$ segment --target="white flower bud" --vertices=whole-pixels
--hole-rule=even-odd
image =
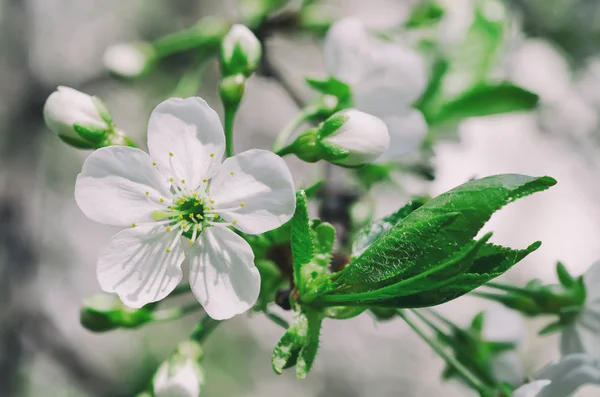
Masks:
[[[260,42],[250,29],[243,25],[239,24],[234,24],[229,31],[223,38],[221,44],[221,59],[224,74],[228,76],[241,73],[247,76],[251,75],[258,67],[262,56],[262,47]]]
[[[182,362],[167,360],[159,367],[153,381],[154,397],[199,397],[203,383],[204,385],[204,378],[202,370],[196,360],[189,358]]]
[[[82,148],[95,148],[105,140],[107,134],[114,129],[110,113],[99,99],[68,87],[61,86],[49,96],[44,106],[43,114],[47,127],[64,141],[71,145]]]
[[[322,144],[334,146],[349,152],[348,155],[340,160],[331,160],[336,164],[350,167],[362,165],[373,162],[389,148],[390,138],[386,124],[380,119],[372,115],[353,109],[347,109],[339,112],[330,117],[320,128],[320,140]]]
[[[103,61],[105,66],[111,73],[126,78],[134,78],[143,74],[147,69],[153,57],[153,52],[151,47],[142,43],[138,44],[124,43],[113,45],[107,48],[103,56]]]

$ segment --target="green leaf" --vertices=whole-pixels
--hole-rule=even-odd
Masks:
[[[468,182],[431,200],[408,215],[380,237],[333,279],[339,291],[350,288],[354,291],[370,291],[414,277],[433,268],[446,261],[472,243],[475,236],[494,213],[505,205],[519,198],[548,188],[556,183],[554,179],[547,177],[532,177],[514,174],[507,174],[488,177]],[[511,252],[494,252],[489,255],[482,255],[482,261],[476,260],[471,272],[478,276],[490,279],[500,274],[516,262],[499,272],[495,272],[497,263],[484,261],[489,258],[501,260],[510,255],[507,262],[522,251]]]
[[[272,365],[273,369],[277,374],[281,374],[283,370],[296,365],[300,351],[304,346],[306,342],[306,336],[308,332],[308,321],[305,315],[299,315],[295,320],[291,327],[284,334],[275,347],[272,356]]]
[[[314,244],[314,256],[313,260],[326,269],[331,260],[336,236],[336,232],[334,226],[329,223],[313,220],[311,227]]]
[[[327,80],[318,80],[310,78],[305,79],[308,84],[314,89],[323,94],[328,95],[332,95],[338,98],[343,99],[348,99],[351,95],[351,90],[349,86],[343,82],[331,77]]]
[[[458,49],[454,50],[453,68],[463,75],[467,76],[473,81],[466,89],[477,83],[486,80],[491,70],[495,63],[498,51],[504,41],[504,34],[506,23],[506,18],[501,15],[497,18],[490,18],[490,9],[497,8],[506,13],[505,5],[499,0],[477,0],[475,4],[475,13],[473,22],[466,35],[465,39]]]
[[[286,369],[296,365],[296,371],[298,379],[304,379],[310,370],[316,357],[319,345],[319,340],[323,317],[323,313],[307,310],[302,314],[298,315],[291,326],[285,333],[275,347],[272,356],[272,367],[277,374],[281,374],[285,368]]]
[[[537,106],[539,99],[538,95],[517,86],[508,83],[496,84],[498,85],[484,84],[480,85],[465,93],[453,100],[444,104],[436,114],[428,116],[430,123],[438,125],[444,123],[450,123],[459,121],[466,118],[499,114],[529,110],[533,109]]]
[[[411,13],[408,19],[405,23],[405,28],[415,28],[431,26],[435,25],[441,20],[445,13],[445,10],[440,6],[436,0],[426,0],[420,2],[412,8]]]
[[[374,242],[397,223],[409,214],[423,205],[429,199],[425,197],[417,197],[407,203],[396,212],[390,215],[376,221],[366,226],[360,230],[354,240],[352,247],[352,253],[351,255],[353,259],[359,256]]]
[[[305,379],[312,366],[317,354],[319,343],[320,334],[323,318],[321,313],[310,311],[306,311],[305,315],[307,319],[308,325],[306,337],[304,345],[299,353],[296,365],[296,373],[298,379]]]
[[[440,288],[452,281],[453,277],[463,272],[472,266],[480,249],[484,246],[491,236],[491,233],[488,234],[478,241],[474,241],[462,251],[437,266],[412,277],[391,285],[372,290],[372,291],[341,294],[334,294],[322,298],[324,302],[334,302],[338,304],[366,305],[379,306],[380,302],[386,302],[385,305],[389,305],[388,301],[413,294]]]
[[[556,267],[557,275],[560,282],[564,287],[569,288],[573,287],[576,283],[575,279],[574,279],[566,268],[561,262],[557,262]]]
[[[291,220],[291,235],[290,233],[292,256],[293,254],[293,266],[294,280],[298,288],[302,288],[303,284],[301,277],[301,268],[311,260],[313,256],[313,245],[306,202],[306,196],[303,190],[296,192],[296,207],[295,212]]]
[[[421,292],[410,296],[378,302],[378,306],[382,307],[405,308],[424,307],[433,306],[447,302],[459,297],[483,285],[489,281],[501,275],[529,254],[537,249],[542,243],[537,242],[522,250],[517,250],[492,244],[487,244],[481,248],[471,268],[467,271],[453,278],[444,286],[438,289]]]

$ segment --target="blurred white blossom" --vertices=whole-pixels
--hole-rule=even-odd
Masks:
[[[592,356],[600,359],[600,262],[595,262],[586,272],[583,276],[583,280],[585,287],[585,299],[583,307],[573,322],[562,329],[561,338],[561,353],[565,356],[574,353],[586,353]]]
[[[571,396],[581,387],[588,384],[593,384],[600,385],[600,360],[585,354],[574,354],[565,357],[561,360],[550,364],[538,373],[533,381],[519,388],[513,393],[513,397],[567,397]]]
[[[383,159],[389,160],[409,153],[416,149],[427,133],[427,124],[421,112],[411,107],[426,89],[428,79],[426,62],[421,55],[409,47],[396,43],[385,42],[369,34],[361,21],[353,17],[349,17],[336,22],[328,31],[324,44],[326,70],[333,77],[347,84],[351,89],[351,98],[353,106],[358,109],[381,118],[387,124],[391,140],[389,153],[384,154]]]

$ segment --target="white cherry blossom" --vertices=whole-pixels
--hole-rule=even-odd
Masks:
[[[586,272],[583,276],[585,288],[585,301],[582,309],[573,322],[562,329],[561,338],[561,353],[564,355],[575,353],[586,353],[600,359],[600,262],[595,262]]]
[[[200,367],[193,359],[188,359],[181,363],[176,363],[177,367],[173,372],[170,361],[164,362],[159,368],[153,380],[153,387],[154,397],[196,397],[200,396],[203,383],[204,383],[204,376]]]
[[[600,360],[585,354],[574,354],[565,357],[561,360],[550,364],[539,372],[535,377],[533,381],[519,388],[513,393],[513,397],[571,397],[580,387],[591,384],[600,385]]]
[[[165,298],[182,280],[181,264],[186,258],[190,266],[190,284],[192,291],[209,315],[216,319],[225,319],[246,311],[256,302],[260,287],[260,275],[254,264],[254,255],[248,243],[228,227],[250,234],[259,234],[280,227],[292,217],[295,206],[295,190],[289,169],[281,158],[269,151],[253,149],[228,158],[221,164],[225,146],[224,132],[218,116],[201,98],[172,98],[158,105],[151,115],[148,128],[148,154],[137,148],[112,146],[97,150],[88,157],[76,182],[75,197],[80,208],[90,219],[106,224],[128,228],[114,235],[99,257],[97,273],[103,291],[117,293],[126,305],[136,308]]]
[[[396,159],[415,150],[426,135],[428,127],[422,113],[411,106],[423,93],[427,85],[427,66],[422,56],[412,49],[401,44],[384,42],[370,35],[361,21],[354,17],[348,17],[335,23],[328,31],[324,46],[326,71],[333,77],[350,86],[353,105],[357,109],[381,118],[387,124],[391,138],[390,149],[381,157],[379,161]]]

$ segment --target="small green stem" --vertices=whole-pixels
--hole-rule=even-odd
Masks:
[[[492,288],[500,290],[507,292],[511,292],[524,295],[528,295],[528,296],[532,295],[531,291],[528,290],[524,288],[505,284],[501,283],[491,282],[489,282],[484,285],[487,287]]]
[[[224,321],[218,320],[213,320],[210,316],[206,315],[198,324],[190,336],[190,339],[195,341],[199,343],[203,343],[210,334],[217,326]]]
[[[158,39],[152,43],[156,58],[161,59],[173,54],[200,47],[205,48],[211,48],[215,53],[221,38],[226,34],[231,25],[229,22],[215,18],[211,19],[204,19],[192,27],[168,34]]]
[[[397,312],[398,316],[402,318],[421,338],[424,341],[450,366],[452,367],[463,376],[465,380],[473,389],[477,390],[480,394],[485,395],[489,392],[488,388],[474,375],[456,359],[445,351],[443,346],[442,346],[434,339],[430,337],[411,319],[399,309]]]
[[[226,142],[226,156],[231,158],[234,154],[233,141],[233,127],[235,118],[237,111],[237,107],[225,106],[224,123],[225,134]]]
[[[155,311],[152,316],[154,322],[163,322],[175,320],[180,318],[186,315],[202,309],[203,307],[196,302],[185,306]]]
[[[291,120],[284,128],[277,137],[273,145],[272,150],[277,153],[284,150],[290,146],[286,146],[286,144],[292,134],[305,122],[314,115],[314,108],[310,107],[303,108],[298,115]],[[284,152],[281,155],[289,154],[290,153]]]
[[[263,311],[267,317],[268,318],[276,324],[282,327],[282,328],[287,329],[290,327],[289,323],[284,319],[278,315],[267,310]]]

